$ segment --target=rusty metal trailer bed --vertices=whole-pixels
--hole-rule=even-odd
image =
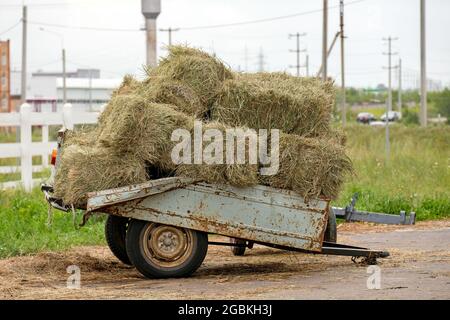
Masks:
[[[122,261],[133,265],[143,274],[148,277],[169,277],[186,276],[194,272],[200,265],[205,257],[208,245],[231,245],[234,255],[243,255],[246,249],[258,244],[281,249],[318,254],[339,255],[363,258],[367,263],[374,264],[377,258],[387,257],[390,253],[336,243],[336,217],[327,199],[317,199],[306,201],[295,192],[263,186],[240,188],[223,185],[213,185],[195,181],[188,178],[173,177],[154,180],[141,184],[125,187],[89,193],[84,221],[92,214],[99,212],[108,214],[106,226],[106,238],[113,253]],[[60,200],[52,198],[52,186],[42,186],[48,202],[54,207],[67,211],[71,208],[63,204]],[[212,241],[208,242],[208,234],[216,234],[229,237],[230,243]]]

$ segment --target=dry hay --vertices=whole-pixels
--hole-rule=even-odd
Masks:
[[[111,152],[110,157],[124,157],[144,161],[148,163],[167,170],[173,169],[174,165],[170,157],[171,150],[174,144],[171,140],[172,132],[177,129],[185,129],[190,130],[193,125],[193,118],[175,110],[173,106],[162,104],[153,103],[138,95],[125,95],[114,97],[107,107],[111,109],[112,116],[108,117],[103,125],[99,137],[99,142],[103,147],[107,147]]]
[[[130,75],[126,75],[123,80],[121,84],[117,89],[112,92],[111,99],[112,99],[117,96],[134,93],[141,89],[142,85],[142,83],[134,78],[134,77]],[[101,127],[108,117],[113,116],[112,111],[113,113],[113,108],[111,108],[109,104],[107,106],[100,115],[98,121],[100,127]]]
[[[344,181],[345,175],[352,172],[352,164],[349,158],[346,156],[344,148],[340,145],[326,139],[308,138],[295,135],[280,134],[280,165],[278,173],[272,176],[265,177],[261,177],[260,181],[265,184],[278,188],[294,190],[307,199],[322,196],[329,199],[336,198],[341,186]]]
[[[157,67],[149,71],[149,76],[152,77],[154,76],[163,78],[167,80],[172,80],[180,82],[189,87],[195,92],[203,105],[209,107],[212,103],[224,80],[233,78],[232,72],[218,59],[200,50],[187,47],[188,46],[168,46],[169,54],[167,57],[162,59]]]
[[[98,136],[99,130],[99,126],[94,126],[92,127],[81,127],[75,131],[71,130],[66,131],[64,138],[64,145],[67,146],[72,145],[89,146],[93,146],[96,142]]]
[[[235,145],[235,138],[226,135],[226,130],[231,128],[221,123],[211,122],[202,126],[203,133],[207,130],[214,129],[221,133],[223,140],[218,142],[223,146],[222,155],[223,162],[218,164],[194,164],[193,158],[193,154],[191,154],[191,164],[178,164],[176,171],[176,175],[189,177],[209,183],[228,184],[242,187],[256,185],[258,182],[258,164],[249,164],[248,149],[248,140],[246,140],[246,148],[245,152],[246,160],[244,164],[226,164],[225,160],[226,158],[227,147],[226,147],[228,139]],[[203,150],[207,151],[207,147],[212,142],[203,142]],[[236,147],[233,152],[236,158]],[[211,156],[216,156],[213,152]],[[191,149],[193,151],[193,143]]]
[[[89,128],[87,129],[83,128],[75,131],[71,130],[66,131],[63,145],[62,152],[59,156],[58,163],[57,162],[58,168],[52,182],[54,187],[56,197],[63,198],[67,198],[70,192],[69,188],[68,173],[71,167],[75,162],[76,158],[74,158],[73,153],[78,147],[79,149],[95,145],[97,137],[98,128]],[[69,156],[65,156],[64,154],[69,154]],[[65,152],[66,148],[69,151]]]
[[[150,77],[144,81],[143,85],[138,93],[148,100],[153,102],[172,105],[176,110],[198,118],[204,118],[208,111],[208,107],[204,104],[202,102],[194,90],[189,86],[179,81],[171,80],[161,77]]]
[[[112,156],[110,150],[106,148],[87,146],[83,146],[74,144],[64,146],[61,156],[60,165],[56,174],[54,188],[56,197],[60,197],[66,204],[73,204],[77,207],[83,207],[87,200],[86,195],[89,192],[104,190],[144,182],[148,179],[144,163],[131,156]]]
[[[321,136],[322,139],[327,139],[332,143],[345,147],[347,143],[347,138],[346,134],[342,128],[333,128],[332,126],[328,132],[324,132]]]
[[[251,186],[259,182],[270,186],[297,191],[306,198],[320,196],[331,198],[336,197],[346,173],[351,171],[351,163],[344,153],[345,137],[342,131],[330,127],[331,110],[335,92],[332,82],[323,83],[316,78],[298,78],[282,73],[232,74],[222,62],[202,51],[182,46],[171,46],[168,57],[161,61],[159,66],[148,71],[148,78],[141,82],[130,76],[126,76],[100,117],[97,127],[89,131],[72,132],[67,135],[55,181],[55,194],[67,203],[82,204],[86,199],[87,192],[117,187],[173,175],[185,176],[211,183]],[[172,149],[178,142],[170,140],[175,129],[186,129],[192,136],[195,118],[204,120],[210,118],[213,122],[203,123],[203,132],[208,129],[216,129],[223,133],[229,128],[277,129],[297,135],[282,134],[280,138],[280,170],[276,175],[268,177],[258,177],[258,165],[242,164],[175,164],[171,157]],[[223,135],[225,141],[223,149],[225,159],[227,136]]]
[[[320,136],[330,130],[331,111],[334,99],[334,91],[331,83],[324,84],[313,78],[297,78],[282,73],[270,74],[261,73],[252,75],[248,74],[243,74],[234,79],[225,81],[215,103],[212,107],[211,119],[232,125],[245,126],[255,129],[279,129],[285,132],[311,137]]]
[[[295,77],[286,73],[282,72],[275,72],[271,73],[267,72],[260,72],[258,73],[241,73],[236,77],[248,81],[255,81],[271,87],[278,90],[279,89],[288,91],[291,93],[295,94],[299,87],[307,87],[311,89],[315,89],[319,88],[324,91],[331,96],[335,96],[336,93],[333,81],[322,82],[324,81],[320,78],[314,77]]]
[[[112,97],[120,95],[129,94],[136,92],[142,85],[142,83],[136,79],[131,75],[126,75],[123,80],[121,84],[117,89],[113,91],[112,96]]]

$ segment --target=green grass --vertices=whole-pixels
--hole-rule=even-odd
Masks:
[[[334,204],[341,205],[347,204],[353,193],[357,192],[361,195],[356,207],[359,209],[397,214],[402,210],[416,212],[418,220],[437,219],[450,216],[450,127],[446,126],[424,129],[417,127],[407,127],[399,125],[391,125],[391,152],[390,161],[386,164],[385,157],[385,129],[359,125],[347,127],[349,157],[353,160],[356,172],[355,176],[349,178],[345,185],[340,197]]]
[[[391,157],[389,163],[385,162],[385,129],[359,125],[351,125],[346,129],[348,136],[348,152],[354,163],[356,174],[348,179],[338,200],[334,201],[333,205],[345,206],[355,191],[361,195],[357,205],[357,209],[397,214],[402,210],[416,212],[418,220],[440,219],[450,216],[450,126],[445,126],[425,129],[395,125],[391,126]],[[103,218],[91,218],[86,226],[78,230],[74,228],[71,215],[54,210],[53,226],[47,227],[47,205],[40,191],[36,189],[30,194],[20,190],[12,191],[0,191],[0,258],[34,253],[44,250],[65,250],[73,246],[104,244],[103,225]],[[78,213],[78,221],[82,217]]]
[[[47,224],[47,205],[40,190],[36,189],[31,193],[27,193],[21,190],[0,191],[0,258],[13,256],[30,254],[46,250],[58,251],[67,249],[73,246],[84,245],[93,245],[105,243],[103,232],[104,222],[104,217],[92,217],[85,226],[80,229],[76,229],[73,223],[72,214],[64,213],[53,209],[53,222],[49,227]],[[81,222],[81,213],[77,212],[77,222]]]

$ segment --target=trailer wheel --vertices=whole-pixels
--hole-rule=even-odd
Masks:
[[[126,247],[130,260],[140,273],[149,278],[158,278],[181,277],[187,276],[196,271],[203,261],[206,255],[208,246],[208,237],[206,233],[196,231],[167,225],[132,219],[130,222],[126,238]]]
[[[334,211],[330,208],[327,226],[325,233],[324,241],[334,243],[338,242],[337,241],[337,226],[336,217]]]
[[[105,236],[108,246],[113,254],[123,263],[128,265],[132,265],[127,253],[126,248],[126,243],[125,243],[128,224],[129,220],[128,218],[111,215],[108,215],[105,225]]]
[[[241,239],[235,238],[230,238],[230,243],[234,244],[243,245],[241,246],[233,246],[232,245],[231,250],[234,256],[243,256],[245,253],[246,249],[245,244],[246,246],[246,241]]]

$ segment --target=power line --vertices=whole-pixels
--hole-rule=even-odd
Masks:
[[[213,29],[218,28],[239,26],[273,21],[292,18],[305,15],[322,12],[323,8],[308,11],[300,12],[292,14],[274,17],[245,21],[230,23],[211,25],[198,26],[188,27],[181,27],[177,29],[184,30],[192,30]],[[89,26],[80,26],[57,24],[35,21],[29,21],[30,24],[53,27],[84,30],[97,31],[105,31],[128,32],[133,32],[142,31],[141,29],[113,28],[104,28]],[[354,1],[347,3],[346,6],[355,4],[368,0],[354,0]],[[334,6],[330,6],[329,9],[335,9],[339,8],[339,4]]]
[[[172,44],[172,32],[180,31],[179,30],[179,28],[172,28],[170,27],[166,29],[162,28],[158,30],[162,32],[168,32],[168,45],[171,46]]]
[[[38,3],[34,4],[27,4],[28,7],[39,7],[56,6],[65,6],[69,4],[70,3]],[[21,8],[24,6],[21,4],[0,4],[0,7],[14,7]]]
[[[0,31],[0,35],[2,35],[10,31],[19,25],[22,21],[23,20],[20,20],[18,21],[10,27],[1,32]]]
[[[59,57],[58,59],[50,61],[46,63],[36,64],[29,65],[30,68],[37,69],[41,68],[45,66],[55,64],[60,62],[61,60]]]
[[[138,29],[114,28],[103,28],[99,27],[83,26],[79,26],[67,25],[48,23],[41,22],[35,21],[30,21],[29,19],[28,23],[35,25],[43,26],[60,28],[75,29],[83,30],[96,31],[103,31],[124,32],[132,32],[143,31],[142,29]]]
[[[307,11],[295,13],[287,15],[280,16],[253,20],[239,22],[219,24],[213,25],[195,26],[191,27],[180,27],[181,30],[192,30],[211,29],[216,28],[231,27],[244,25],[260,23],[273,21],[292,18],[300,16],[307,15],[315,13],[319,13],[323,11],[323,8]],[[352,5],[365,1],[367,0],[354,0],[345,5]],[[329,9],[336,9],[340,7],[339,5],[329,6]]]

